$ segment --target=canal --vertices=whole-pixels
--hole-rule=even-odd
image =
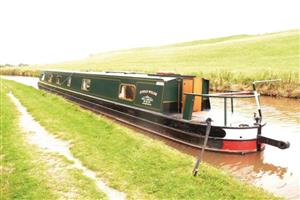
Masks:
[[[241,180],[263,188],[277,195],[290,199],[300,199],[300,189],[299,181],[300,167],[300,160],[298,156],[300,155],[300,100],[282,98],[262,97],[261,100],[264,122],[267,122],[266,128],[264,127],[262,135],[281,140],[289,141],[291,145],[289,149],[283,150],[270,146],[266,146],[266,149],[262,152],[244,155],[237,155],[205,152],[204,161],[231,174],[235,177]],[[253,117],[253,113],[257,110],[254,100],[243,99],[234,101],[234,114],[228,113],[228,120],[241,117]],[[195,156],[199,154],[199,150],[164,139],[158,138],[168,145],[173,147],[185,153]],[[37,78],[25,77],[4,77],[37,88]],[[219,114],[220,118],[214,120],[222,120],[223,113],[223,101],[219,99],[212,99],[211,105],[214,113],[222,112],[222,114]],[[151,137],[159,138],[154,136]]]

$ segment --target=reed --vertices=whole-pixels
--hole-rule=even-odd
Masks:
[[[222,92],[229,89],[234,90],[252,90],[252,82],[258,80],[264,80],[281,79],[281,81],[272,83],[266,83],[258,85],[257,90],[263,95],[270,96],[283,97],[296,98],[300,98],[299,72],[282,72],[280,73],[267,70],[259,73],[240,73],[242,72],[237,73],[226,71],[217,72],[212,72],[205,74],[199,74],[211,81],[211,90],[213,91]]]
[[[40,70],[36,69],[27,68],[21,67],[4,67],[0,68],[0,75],[6,75],[17,76],[21,76],[38,77],[40,74]]]

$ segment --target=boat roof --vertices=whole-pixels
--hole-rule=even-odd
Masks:
[[[164,81],[169,81],[173,80],[177,78],[184,77],[195,77],[193,76],[189,76],[177,74],[172,74],[168,73],[162,74],[164,73],[152,74],[148,74],[135,72],[117,71],[98,72],[87,72],[79,71],[63,70],[48,69],[42,71],[49,72],[68,73],[74,74],[78,74],[97,75],[107,76],[122,77],[127,77],[149,79],[158,79]]]

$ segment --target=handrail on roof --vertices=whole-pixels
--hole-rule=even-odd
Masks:
[[[238,92],[233,92],[223,93],[207,94],[191,93],[183,93],[186,95],[200,96],[204,97],[221,98],[254,98],[255,96],[254,92],[252,91],[242,91]]]
[[[146,74],[142,72],[138,72],[124,71],[105,71],[105,73],[110,73],[115,74],[119,73],[124,74],[145,74],[146,76]]]
[[[189,93],[185,93],[183,94],[187,96],[186,98],[185,107],[184,111],[183,116],[184,119],[191,120],[192,116],[194,99],[196,96],[200,96],[208,98],[223,98],[224,100],[224,126],[228,125],[227,124],[227,99],[231,99],[231,110],[232,114],[234,112],[233,103],[233,99],[236,98],[258,98],[256,97],[260,95],[254,91],[230,91],[228,92],[223,93],[207,94]]]

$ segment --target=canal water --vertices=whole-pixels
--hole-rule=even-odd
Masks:
[[[289,149],[283,150],[267,145],[264,151],[257,153],[242,155],[225,154],[209,152],[205,152],[204,161],[226,171],[235,177],[241,180],[263,188],[277,195],[290,199],[300,199],[300,185],[299,181],[300,171],[300,160],[298,156],[300,155],[300,100],[281,98],[262,97],[261,99],[263,118],[267,125],[264,127],[262,135],[281,140],[288,141],[292,144]],[[234,100],[235,114],[228,113],[229,122],[231,118],[242,117],[248,117],[252,118],[253,114],[256,110],[256,106],[254,100],[250,99]],[[185,153],[195,156],[199,154],[199,150],[164,139],[158,138],[165,143]],[[36,87],[38,79],[26,77],[5,77],[31,86]],[[218,115],[223,118],[223,101],[219,99],[212,99],[212,109],[217,112],[222,112]]]

